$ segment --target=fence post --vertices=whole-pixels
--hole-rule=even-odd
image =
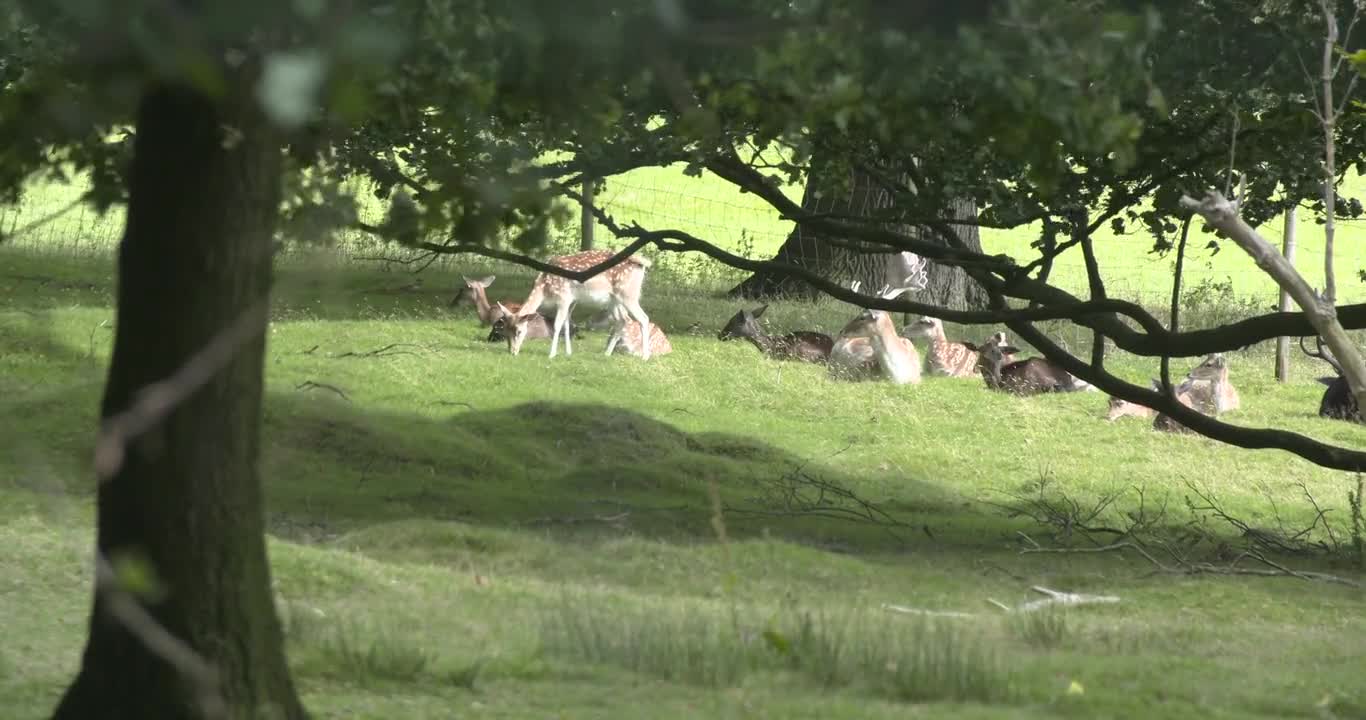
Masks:
[[[1283,254],[1287,261],[1294,265],[1296,245],[1296,206],[1291,206],[1285,211],[1284,220],[1283,245]],[[1275,378],[1277,382],[1287,382],[1290,359],[1289,337],[1278,337],[1276,343]],[[1291,297],[1283,288],[1280,292],[1279,311],[1286,312],[1292,310]]]
[[[582,198],[581,209],[581,250],[585,251],[594,249],[594,218],[593,214],[594,192],[594,182],[590,179],[585,179],[582,184],[581,193]]]

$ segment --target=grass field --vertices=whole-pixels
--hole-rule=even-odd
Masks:
[[[1158,435],[1140,421],[1106,423],[1101,393],[1021,399],[986,393],[978,380],[930,379],[918,387],[833,383],[816,367],[771,362],[746,345],[714,340],[736,306],[690,286],[647,280],[645,307],[673,338],[675,353],[648,362],[601,355],[602,333],[584,335],[572,356],[547,360],[545,341],[532,341],[518,358],[487,342],[469,310],[446,308],[457,273],[489,269],[444,263],[413,276],[318,250],[292,253],[280,263],[268,352],[263,461],[277,598],[288,625],[290,658],[308,707],[320,717],[809,718],[1287,718],[1366,718],[1366,597],[1360,589],[1290,578],[1154,575],[1148,562],[1126,554],[1020,554],[1026,535],[1048,545],[1063,543],[1047,529],[996,507],[1046,478],[1049,490],[1085,505],[1122,493],[1096,523],[1123,524],[1125,515],[1169,500],[1168,532],[1193,519],[1182,503],[1193,484],[1254,527],[1310,525],[1309,490],[1336,523],[1331,537],[1319,526],[1313,540],[1346,542],[1346,495],[1354,480],[1276,452],[1239,451],[1194,437]],[[57,238],[0,246],[0,565],[0,705],[15,719],[44,718],[76,669],[85,633],[93,520],[90,451],[112,332],[112,267],[106,246]],[[1366,429],[1316,418],[1321,366],[1297,361],[1290,384],[1271,383],[1263,355],[1235,354],[1233,376],[1244,397],[1239,423],[1282,426],[1348,446],[1366,443]],[[813,482],[847,490],[887,511],[891,527],[797,511],[781,499]],[[1031,600],[1035,584],[1066,591],[1116,595],[1121,602],[1027,615],[1007,615],[989,603]],[[775,305],[767,319],[772,327],[835,330],[854,313],[850,305]],[[1366,580],[1344,554],[1274,557],[1297,568]],[[1214,540],[1193,548],[1194,557],[1216,563],[1238,532],[1204,515]],[[973,614],[967,618],[907,616],[881,609],[884,603]],[[494,296],[524,293],[530,277],[501,271]],[[1152,365],[1121,356],[1112,361],[1131,378],[1150,377]]]

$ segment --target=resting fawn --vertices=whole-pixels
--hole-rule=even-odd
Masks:
[[[791,359],[819,363],[828,362],[835,341],[829,335],[808,331],[797,331],[781,335],[767,335],[757,322],[769,306],[764,305],[752,311],[743,309],[736,313],[718,335],[718,340],[725,341],[735,338],[743,338],[748,340],[767,356],[780,360]]]
[[[998,345],[993,339],[980,345],[965,343],[968,348],[978,353],[977,367],[987,386],[992,389],[1005,391],[1017,395],[1029,395],[1054,392],[1069,392],[1085,390],[1091,387],[1081,382],[1066,371],[1045,358],[1033,357],[1008,363],[1005,356],[1016,354],[1020,350],[1007,345]]]
[[[881,310],[866,309],[841,329],[840,340],[865,340],[880,374],[897,384],[918,384],[922,376],[920,358],[912,342],[898,334],[889,313]],[[882,299],[891,299],[912,288],[903,287],[896,289],[885,288],[881,294]],[[861,346],[850,342],[847,346],[850,359],[863,357]],[[866,360],[856,368],[865,372]]]
[[[923,340],[927,343],[926,358],[926,368],[929,375],[955,377],[972,377],[977,375],[977,365],[978,353],[970,349],[966,343],[950,341],[946,337],[941,319],[926,316],[922,316],[902,329],[902,335],[913,340]],[[1003,345],[1008,344],[1004,332],[997,332],[988,341]],[[1015,360],[1014,355],[1007,355],[1004,360],[1008,364]]]

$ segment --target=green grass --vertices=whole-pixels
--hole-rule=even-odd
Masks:
[[[1357,589],[1285,578],[1157,576],[1131,555],[1020,555],[1019,530],[1043,542],[1047,533],[992,506],[1040,480],[1084,503],[1125,491],[1101,521],[1118,524],[1139,503],[1133,487],[1170,500],[1173,525],[1184,521],[1185,480],[1210,490],[1228,510],[1258,527],[1310,524],[1301,484],[1328,508],[1342,538],[1350,478],[1272,451],[1239,451],[1203,439],[1154,433],[1142,422],[1105,423],[1101,393],[1019,399],[986,392],[978,381],[931,379],[916,388],[832,382],[816,367],[767,361],[748,345],[714,340],[736,305],[690,287],[648,280],[645,307],[673,338],[675,353],[651,361],[601,356],[602,333],[584,335],[572,356],[547,360],[545,341],[532,341],[518,358],[487,342],[468,309],[446,309],[458,267],[434,267],[415,288],[409,274],[332,261],[325,253],[293,255],[281,263],[268,350],[264,466],[273,571],[294,669],[308,706],[321,717],[690,717],[1257,718],[1366,716],[1366,597]],[[89,458],[111,333],[112,267],[98,252],[0,247],[0,526],[0,703],[14,718],[45,718],[77,666],[86,628],[93,507]],[[1285,427],[1348,446],[1366,443],[1366,429],[1315,417],[1322,366],[1297,360],[1290,384],[1274,384],[1264,347],[1234,355],[1233,377],[1244,398],[1239,423]],[[829,517],[768,515],[793,477],[827,480],[878,504],[902,524],[893,530]],[[1032,600],[1032,585],[1120,596],[1123,602],[1029,617],[1008,616],[987,603]],[[767,319],[774,328],[837,329],[854,311],[842,303],[774,306]],[[977,613],[973,619],[919,618],[885,612],[883,603]],[[1366,579],[1339,559],[1279,558],[1295,566]],[[1151,377],[1154,364],[1119,355],[1112,362],[1131,379]],[[493,294],[516,296],[530,277],[501,273]],[[725,543],[713,529],[712,489],[724,504]],[[353,357],[394,343],[394,354]]]

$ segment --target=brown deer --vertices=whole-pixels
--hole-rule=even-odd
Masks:
[[[503,301],[495,304],[490,304],[485,290],[495,281],[496,276],[492,275],[474,279],[462,276],[465,286],[456,295],[449,305],[453,307],[466,299],[474,303],[481,325],[492,327],[486,341],[495,342],[506,338],[506,323],[502,321],[510,313],[514,314],[520,310],[521,303]],[[537,312],[528,327],[527,338],[534,339],[550,337],[552,328],[550,320]],[[577,327],[571,327],[571,334],[577,337]]]
[[[1021,396],[1055,392],[1070,392],[1094,389],[1045,358],[1033,357],[1007,363],[1005,356],[1019,354],[1019,349],[989,341],[981,344],[965,343],[968,348],[978,354],[977,367],[987,386],[994,390],[1000,390]]]
[[[903,328],[901,335],[913,340],[923,340],[927,343],[926,360],[926,368],[929,374],[935,376],[960,377],[973,377],[977,375],[977,365],[978,353],[968,348],[965,343],[949,341],[946,337],[941,319],[926,316],[921,317]],[[1001,345],[1007,345],[1005,333],[997,332],[988,341]],[[1008,364],[1015,360],[1014,355],[1007,355],[1004,361]]]
[[[864,352],[862,344],[850,343],[846,345],[850,359],[857,358],[861,360],[856,366],[841,368],[846,376],[868,375],[866,356],[871,354],[877,372],[896,384],[917,384],[921,382],[922,376],[920,357],[911,341],[898,335],[892,319],[885,310],[866,309],[845,326],[840,333],[841,340],[864,340],[869,350]],[[880,296],[884,299],[891,299],[913,288],[905,287],[894,289],[885,286]]]
[[[796,331],[780,335],[767,335],[757,321],[769,306],[765,304],[752,311],[743,309],[736,313],[718,335],[718,340],[727,341],[736,338],[747,339],[764,354],[774,359],[783,360],[791,359],[816,363],[826,363],[829,359],[835,340],[826,334],[809,331]]]
[[[1306,355],[1321,359],[1332,367],[1335,372],[1336,377],[1319,377],[1318,381],[1326,386],[1318,411],[1320,417],[1345,420],[1360,423],[1364,422],[1357,399],[1352,392],[1341,367],[1329,351],[1325,350],[1321,336],[1315,338],[1317,351],[1311,352],[1304,346],[1304,338],[1300,337],[1300,347]]]
[[[537,276],[527,297],[518,312],[508,314],[514,330],[508,337],[509,349],[513,355],[518,354],[536,311],[544,305],[556,307],[556,311],[551,338],[550,358],[557,356],[559,337],[564,336],[566,356],[572,354],[568,323],[572,308],[577,301],[611,310],[613,325],[605,353],[611,355],[621,338],[621,328],[626,318],[634,319],[640,326],[641,358],[648,361],[650,355],[650,320],[639,303],[646,271],[651,264],[647,258],[633,255],[609,269],[581,282],[542,272]],[[550,264],[569,270],[582,271],[609,259],[616,254],[609,250],[594,250],[552,258]]]

